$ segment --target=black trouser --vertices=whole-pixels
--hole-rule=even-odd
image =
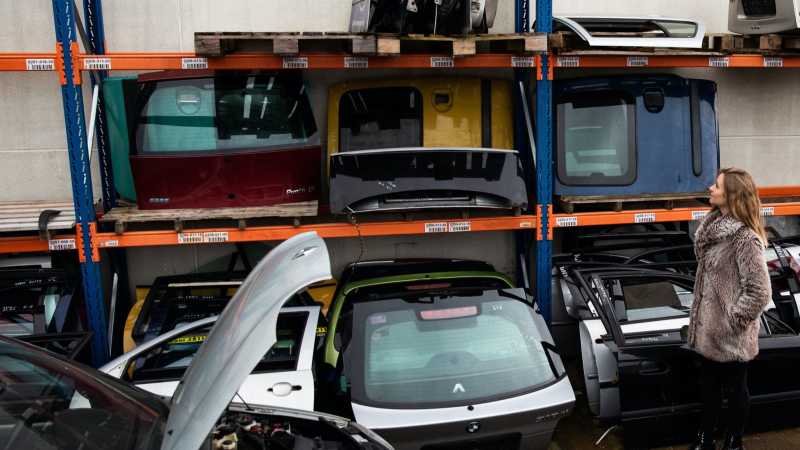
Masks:
[[[742,435],[749,411],[750,403],[749,391],[747,385],[747,362],[732,362],[722,363],[710,360],[700,356],[700,384],[703,407],[701,430],[713,435],[720,414],[724,390],[728,401],[727,416],[725,423],[726,429],[729,433]]]

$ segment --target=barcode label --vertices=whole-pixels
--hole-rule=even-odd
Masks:
[[[556,217],[556,227],[574,227],[578,226],[578,218],[574,216],[568,217]]]
[[[560,67],[571,68],[575,68],[580,67],[580,57],[576,56],[561,56],[557,58],[557,66]]]
[[[111,70],[112,67],[110,58],[105,58],[98,57],[94,58],[88,58],[84,59],[84,70]]]
[[[525,222],[520,222],[519,227],[522,228],[526,229],[533,228],[534,225],[533,222],[527,221],[523,221]]]
[[[773,216],[774,214],[774,207],[762,207],[761,210],[761,215],[764,216]]]
[[[644,67],[648,66],[649,62],[648,57],[644,56],[629,56],[627,59],[627,67]]]
[[[435,223],[425,223],[425,233],[444,233],[448,231],[447,222],[437,222]]]
[[[203,243],[219,243],[228,242],[229,238],[228,232],[204,232],[203,235]]]
[[[118,247],[119,245],[119,241],[117,240],[109,240],[101,243],[100,247]]]
[[[308,69],[308,57],[283,57],[283,69]]]
[[[634,217],[634,222],[637,223],[646,223],[655,222],[656,220],[656,214],[654,213],[636,213]]]
[[[448,224],[448,232],[469,232],[471,229],[471,224],[468,220],[463,222],[453,222]]]
[[[198,57],[196,58],[181,58],[181,64],[183,70],[189,70],[208,69],[208,62],[207,58]]]
[[[692,211],[692,219],[693,221],[697,221],[701,220],[707,215],[707,211]]]
[[[512,56],[511,61],[511,66],[514,68],[531,68],[535,67],[535,57],[524,57]]]
[[[55,70],[55,63],[54,59],[51,58],[47,59],[26,59],[26,71],[51,71]]]
[[[763,59],[763,67],[779,68],[784,67],[784,60],[782,57],[778,57],[764,56]]]
[[[723,57],[713,56],[709,58],[709,67],[713,67],[722,68],[729,67],[730,63],[730,57]]]
[[[454,59],[451,57],[431,57],[430,62],[430,66],[433,68],[454,68]]]
[[[76,242],[76,238],[67,238],[65,239],[53,239],[48,241],[48,247],[50,251],[74,250],[77,249]]]
[[[197,244],[203,242],[203,237],[202,233],[178,233],[178,244]]]
[[[344,67],[347,69],[368,69],[369,65],[369,59],[365,57],[344,57]]]

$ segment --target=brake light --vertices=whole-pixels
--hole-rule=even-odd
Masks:
[[[434,283],[422,284],[408,285],[404,288],[409,291],[419,291],[430,290],[443,289],[451,287],[451,283],[445,282],[441,283]]]
[[[478,310],[477,306],[470,306],[464,307],[420,311],[420,316],[422,320],[436,320],[469,317],[478,315]]]

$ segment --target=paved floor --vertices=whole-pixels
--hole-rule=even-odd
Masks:
[[[579,396],[576,409],[572,416],[561,421],[549,450],[611,450],[624,449],[621,429],[612,429],[597,446],[596,441],[607,431],[599,427],[589,413],[584,397]],[[800,427],[787,429],[770,431],[754,434],[750,434],[745,437],[745,445],[747,450],[791,450],[800,449]],[[681,445],[656,448],[660,450],[682,450],[688,447],[689,441]]]

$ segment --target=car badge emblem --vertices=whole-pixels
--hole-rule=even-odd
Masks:
[[[457,383],[454,387],[452,393],[459,393],[457,392],[465,393],[465,390],[462,384],[461,383]]]
[[[470,422],[466,427],[466,431],[469,433],[475,433],[479,431],[481,426],[480,422],[475,421],[477,422]]]

